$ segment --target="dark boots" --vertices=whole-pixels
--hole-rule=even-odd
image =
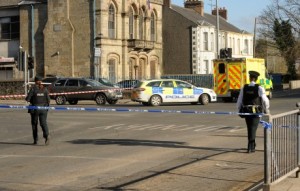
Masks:
[[[256,152],[255,151],[256,144],[255,141],[252,141],[248,142],[248,147],[247,151],[248,153],[252,152]]]

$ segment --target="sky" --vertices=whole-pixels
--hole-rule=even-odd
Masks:
[[[267,6],[271,4],[271,0],[218,0],[218,8],[219,7],[224,7],[227,9],[228,17],[228,22],[234,25],[240,29],[242,30],[246,30],[247,32],[254,33],[254,29],[255,17],[258,17]],[[211,13],[211,5],[212,3],[215,8],[215,6],[217,0],[204,0],[204,8],[206,13]],[[172,4],[178,5],[183,7],[184,3],[184,0],[172,0]]]

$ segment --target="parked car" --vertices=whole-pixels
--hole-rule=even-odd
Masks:
[[[140,102],[144,105],[148,105],[157,106],[161,105],[162,103],[179,102],[190,102],[191,104],[195,104],[200,103],[204,105],[208,104],[209,102],[213,102],[217,101],[217,96],[214,90],[206,88],[197,87],[187,82],[181,80],[173,79],[157,79],[155,80],[145,80],[138,83],[131,93],[131,100],[133,101]]]
[[[138,80],[125,80],[121,81],[115,84],[117,85],[121,88],[126,88],[130,89],[136,86],[140,81]]]
[[[77,104],[79,100],[95,100],[98,105],[103,105],[107,102],[110,104],[116,104],[118,100],[122,98],[122,92],[111,87],[102,85],[102,84],[95,80],[83,78],[60,78],[52,84],[49,88],[50,93],[50,98],[55,100],[58,105],[62,105],[68,102],[73,105]],[[69,93],[72,92],[82,92],[85,91],[93,91],[89,93]],[[67,94],[60,94],[65,93]]]

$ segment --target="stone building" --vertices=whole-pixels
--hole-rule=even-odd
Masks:
[[[224,7],[219,9],[219,30],[218,45],[216,40],[217,32],[217,27],[216,10],[212,10],[212,14],[204,13],[204,4],[203,0],[185,0],[184,7],[180,7],[175,5],[165,6],[163,12],[163,27],[164,45],[163,68],[165,74],[213,74],[213,59],[217,58],[221,49],[227,48],[231,48],[232,52],[232,57],[253,57],[253,35],[245,31],[239,29],[227,21],[227,11]]]
[[[162,8],[165,0],[71,0],[26,0],[22,1],[18,0],[2,0],[0,3],[0,14],[5,15],[9,12],[17,17],[19,24],[18,38],[12,39],[3,39],[0,43],[1,47],[5,42],[10,49],[0,50],[0,56],[13,57],[17,61],[20,46],[30,55],[34,57],[35,67],[31,74],[38,74],[42,76],[52,75],[82,77],[103,77],[115,82],[125,78],[130,79],[136,78],[139,79],[160,77],[162,70]],[[19,78],[15,74],[14,78]]]

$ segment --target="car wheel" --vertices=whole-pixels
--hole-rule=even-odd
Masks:
[[[70,100],[68,101],[70,105],[76,105],[78,102],[78,100]]]
[[[206,94],[202,94],[200,97],[200,103],[204,105],[207,105],[209,102],[209,96]]]
[[[155,106],[159,106],[162,102],[162,101],[161,97],[157,95],[153,95],[150,99],[150,105]]]
[[[147,102],[142,102],[142,105],[147,106],[151,105]]]
[[[119,100],[107,100],[108,103],[112,105],[116,104],[118,101]]]
[[[57,105],[64,105],[66,102],[66,97],[62,95],[60,95],[56,97],[55,100]]]
[[[97,94],[95,98],[96,103],[99,105],[104,105],[106,102],[106,96],[102,94]]]

